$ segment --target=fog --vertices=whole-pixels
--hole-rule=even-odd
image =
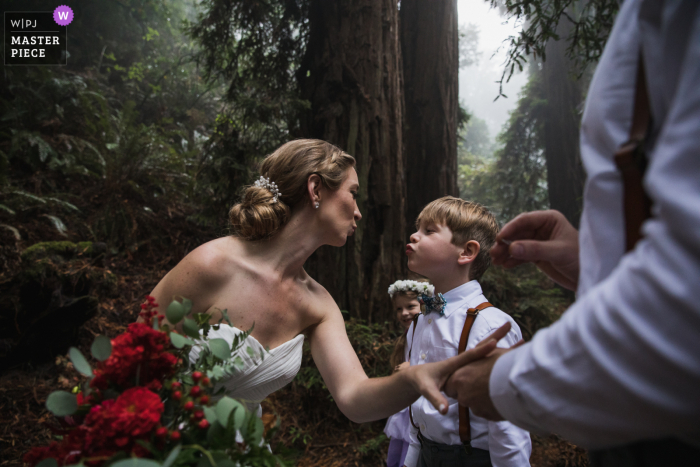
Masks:
[[[503,125],[507,122],[510,111],[515,107],[520,89],[527,81],[527,72],[514,74],[508,83],[503,84],[503,92],[508,98],[501,97],[494,101],[499,93],[499,85],[506,58],[507,45],[503,41],[520,30],[511,20],[508,24],[496,9],[491,8],[488,0],[458,0],[458,19],[460,26],[470,23],[477,24],[479,31],[479,45],[480,59],[476,64],[459,70],[459,98],[461,103],[466,106],[473,116],[485,120],[492,139],[501,131]]]

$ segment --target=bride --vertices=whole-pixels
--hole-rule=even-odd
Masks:
[[[447,402],[440,389],[449,375],[458,368],[489,353],[496,341],[442,362],[410,367],[391,376],[371,379],[367,377],[348,339],[342,314],[329,293],[305,272],[303,265],[309,256],[322,245],[343,246],[361,218],[356,201],[359,186],[353,157],[325,141],[305,139],[286,143],[265,159],[261,167],[262,176],[254,186],[247,187],[241,202],[231,209],[229,215],[233,235],[208,242],[192,251],[160,281],[151,294],[160,303],[170,303],[174,297],[187,297],[194,303],[192,313],[210,312],[212,323],[219,322],[221,310],[226,309],[233,326],[222,325],[219,331],[210,331],[210,337],[222,337],[231,343],[240,330],[254,329],[244,344],[253,348],[255,356],[264,348],[270,349],[261,362],[241,352],[246,367],[222,383],[229,389],[228,395],[245,400],[252,410],[268,395],[291,381],[299,370],[303,340],[308,337],[313,358],[338,407],[347,417],[358,423],[385,418],[401,410],[423,394],[441,413],[446,411]]]

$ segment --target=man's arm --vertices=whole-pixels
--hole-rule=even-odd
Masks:
[[[645,187],[653,203],[653,217],[643,225],[644,237],[605,279],[590,289],[550,328],[538,332],[530,343],[473,368],[459,371],[484,371],[490,374],[486,385],[497,412],[520,426],[535,431],[555,432],[580,445],[596,448],[653,438],[676,437],[700,445],[700,399],[696,396],[700,381],[700,286],[700,136],[700,24],[700,10],[698,6],[673,100],[669,102],[668,114],[657,138],[645,179]],[[484,396],[484,384],[479,387],[459,387],[461,401]]]

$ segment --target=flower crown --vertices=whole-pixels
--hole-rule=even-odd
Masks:
[[[276,184],[274,182],[270,182],[270,179],[263,176],[260,176],[258,180],[254,184],[254,186],[267,189],[273,196],[273,203],[276,203],[281,195]]]
[[[392,298],[397,293],[407,292],[411,291],[420,294],[424,294],[428,296],[434,296],[434,286],[430,283],[411,280],[398,280],[389,286],[388,293]]]

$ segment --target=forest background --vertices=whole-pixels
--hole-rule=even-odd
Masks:
[[[0,440],[0,465],[21,465],[20,456],[32,446],[51,440],[51,419],[43,404],[48,393],[58,387],[73,388],[78,378],[65,357],[68,345],[88,346],[95,334],[116,335],[135,319],[139,303],[165,273],[197,245],[227,233],[226,214],[243,186],[257,179],[257,163],[285,141],[300,137],[320,138],[336,144],[356,158],[360,187],[358,204],[364,218],[344,248],[323,247],[307,262],[306,271],[328,289],[346,315],[348,334],[369,376],[389,374],[388,357],[398,332],[386,290],[395,279],[410,277],[402,252],[418,212],[427,203],[447,193],[486,204],[503,223],[524,210],[555,208],[577,226],[584,180],[578,149],[579,122],[587,84],[618,8],[616,0],[491,0],[504,16],[523,25],[519,34],[510,39],[503,81],[519,69],[530,76],[509,119],[495,142],[490,142],[483,119],[458,105],[457,76],[459,68],[478,60],[478,25],[458,25],[456,0],[173,0],[71,1],[76,16],[69,29],[68,67],[4,67],[0,85]],[[307,351],[304,365],[295,382],[266,401],[265,410],[277,412],[283,421],[278,448],[299,465],[382,465],[388,444],[381,423],[352,424],[335,408]],[[527,339],[557,318],[573,298],[529,266],[509,271],[491,268],[482,282],[491,302],[515,316]],[[533,465],[586,465],[585,452],[556,437],[534,438]],[[59,5],[45,0],[3,1],[4,11],[43,11]]]

